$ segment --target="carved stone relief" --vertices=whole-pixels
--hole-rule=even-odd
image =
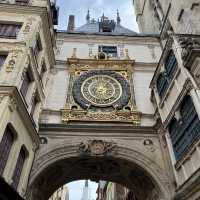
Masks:
[[[114,150],[114,149],[116,146],[116,144],[112,142],[107,142],[100,140],[90,140],[82,142],[79,146],[79,150],[81,153],[85,153],[93,156],[102,156],[109,153]]]

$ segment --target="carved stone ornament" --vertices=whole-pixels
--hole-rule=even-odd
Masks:
[[[182,49],[181,56],[184,62],[188,62],[187,61],[189,58],[193,50],[200,50],[200,38],[184,37],[179,37],[178,40],[180,45]]]
[[[82,142],[79,146],[79,151],[82,153],[91,154],[89,155],[98,156],[102,156],[106,154],[111,152],[116,146],[116,144],[112,142],[106,142],[102,140],[90,140]]]
[[[141,119],[141,113],[137,109],[135,103],[133,82],[132,77],[134,60],[104,60],[82,59],[68,59],[70,76],[66,101],[65,107],[61,110],[62,116],[62,122],[67,123],[71,121],[91,121],[110,122],[131,123],[137,126],[140,125]]]
[[[31,27],[33,26],[33,22],[37,20],[33,17],[31,17],[29,18],[28,19],[23,28],[23,34],[27,34],[31,32]]]
[[[136,126],[140,125],[141,121],[141,113],[137,111],[115,111],[107,113],[103,112],[98,112],[94,113],[86,111],[80,110],[75,110],[75,111],[68,109],[63,109],[62,112],[62,120],[64,123],[68,123],[70,121],[77,121],[75,120],[82,121],[105,121],[117,121],[129,123],[134,123],[132,124]]]
[[[9,102],[8,106],[11,112],[12,112],[17,109],[17,103],[15,99],[12,95],[10,95]]]
[[[10,54],[10,58],[6,66],[6,72],[12,72],[13,68],[14,69],[16,62],[19,52],[17,51],[13,51],[11,55]]]

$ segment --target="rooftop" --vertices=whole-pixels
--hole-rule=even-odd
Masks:
[[[117,17],[116,21],[112,19],[113,20],[111,20],[103,14],[98,20],[92,19],[90,17],[90,13],[88,9],[88,12],[86,16],[86,24],[83,25],[77,28],[72,28],[70,27],[74,27],[74,17],[71,17],[72,21],[71,22],[69,17],[69,19],[68,32],[83,33],[96,34],[96,33],[104,35],[137,35],[137,33],[121,25],[121,19],[119,15],[119,13],[117,10]]]

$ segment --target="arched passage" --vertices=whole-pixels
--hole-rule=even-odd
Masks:
[[[31,176],[28,195],[30,200],[47,200],[53,193],[56,189],[69,182],[81,179],[90,179],[95,181],[102,180],[106,180],[118,183],[127,187],[135,191],[135,194],[139,200],[148,200],[154,198],[154,200],[165,200],[169,199],[169,192],[167,186],[168,180],[161,168],[153,161],[149,159],[141,153],[125,147],[120,146],[111,142],[107,142],[100,140],[92,140],[79,144],[58,146],[50,151],[42,154],[36,159]]]

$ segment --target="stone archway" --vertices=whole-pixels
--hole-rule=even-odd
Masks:
[[[169,182],[164,172],[155,162],[144,155],[142,153],[115,143],[111,141],[95,140],[87,140],[83,142],[70,145],[63,144],[55,147],[47,152],[45,151],[38,156],[35,161],[30,179],[29,190],[27,195],[29,200],[47,200],[53,192],[65,183],[80,179],[105,180],[116,182],[134,190],[139,200],[170,200],[170,193],[168,187]]]

